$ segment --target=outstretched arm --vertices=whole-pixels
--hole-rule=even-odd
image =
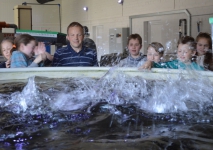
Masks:
[[[138,68],[139,70],[146,69],[150,70],[152,67],[153,66],[153,62],[152,61],[148,61],[148,59],[143,65]]]

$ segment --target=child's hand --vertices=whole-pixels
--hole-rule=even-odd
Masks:
[[[10,68],[10,64],[11,62],[12,61],[8,60],[4,63],[6,64],[6,68]]]
[[[143,65],[138,68],[139,70],[146,69],[150,70],[152,67],[153,62],[151,61],[146,61]]]
[[[46,52],[46,48],[44,43],[42,42],[38,42],[38,46],[35,47],[34,52],[35,55],[40,55],[38,54],[45,53]]]
[[[34,61],[34,62],[38,64],[39,63],[42,61],[45,61],[47,59],[47,55],[44,53],[42,53],[38,55],[37,56]]]

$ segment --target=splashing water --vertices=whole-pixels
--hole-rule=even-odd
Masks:
[[[75,148],[82,147],[96,149],[105,148],[109,148],[113,145],[106,143],[115,143],[114,147],[119,148],[126,147],[129,143],[133,149],[137,149],[143,145],[157,149],[161,149],[172,148],[170,149],[189,148],[208,149],[213,145],[212,138],[213,140],[211,123],[213,120],[213,100],[212,96],[213,90],[212,83],[198,72],[188,71],[192,78],[188,79],[180,73],[177,79],[173,79],[169,77],[165,82],[161,80],[157,81],[146,80],[141,77],[131,77],[116,68],[111,68],[107,74],[99,79],[87,78],[52,79],[41,77],[34,77],[30,78],[26,86],[22,84],[18,84],[17,91],[5,92],[2,88],[6,86],[1,84],[0,105],[1,109],[0,122],[1,127],[0,146],[5,148],[12,147],[21,149],[22,147],[31,149],[36,148],[66,149],[72,145]]]

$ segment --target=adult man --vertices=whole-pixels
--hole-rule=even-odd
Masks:
[[[94,66],[98,66],[97,58],[97,54],[96,51],[82,45],[84,37],[83,27],[80,23],[76,22],[72,22],[67,28],[67,38],[69,42],[69,44],[67,44],[67,47],[63,47],[57,50],[54,55],[52,66]]]

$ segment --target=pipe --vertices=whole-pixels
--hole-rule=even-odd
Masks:
[[[199,34],[200,32],[200,27],[201,21],[198,21],[197,24],[197,28]]]
[[[184,22],[184,36],[187,35],[187,20],[185,19],[180,19],[179,22],[179,38],[181,38],[182,34],[181,30],[182,22]]]
[[[11,28],[18,29],[17,25],[15,24],[8,24],[5,22],[0,22],[0,34],[2,32],[2,28]]]

